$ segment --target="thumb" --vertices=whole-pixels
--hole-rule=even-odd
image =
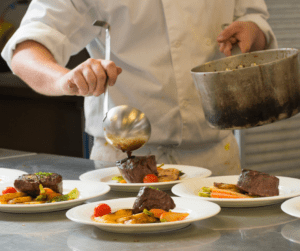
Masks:
[[[122,72],[122,68],[118,67],[117,68],[117,75],[121,74]]]

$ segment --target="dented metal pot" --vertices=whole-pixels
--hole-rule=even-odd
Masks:
[[[241,129],[264,125],[293,116],[299,112],[300,108],[300,87],[299,64],[299,50],[295,49],[284,48],[284,49],[267,50],[237,55],[213,61],[196,67],[191,70],[191,73],[200,98],[202,103],[206,119],[211,127],[219,129]]]

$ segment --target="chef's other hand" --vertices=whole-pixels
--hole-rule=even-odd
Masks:
[[[251,51],[263,50],[266,45],[266,39],[264,34],[262,31],[255,23],[251,22],[235,21],[227,27],[218,35],[217,40],[219,47],[220,51],[227,56],[231,56],[231,50],[233,45],[238,44],[239,47],[242,53],[245,53]]]
[[[116,66],[114,62],[107,60],[103,60],[90,58],[73,69],[57,80],[57,83],[65,95],[90,96],[98,96],[105,92],[105,85],[113,86],[115,83],[118,75],[122,72],[121,68]]]

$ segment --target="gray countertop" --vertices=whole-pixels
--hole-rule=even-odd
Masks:
[[[300,220],[284,213],[281,209],[279,204],[269,206],[250,208],[222,208],[220,213],[213,217],[193,223],[187,227],[179,230],[162,233],[144,234],[121,234],[106,232],[95,227],[72,222],[65,215],[67,210],[47,213],[27,214],[16,214],[0,212],[0,250],[40,250],[46,251],[55,250],[74,250],[79,251],[94,250],[196,250],[214,251],[219,250],[300,250]],[[64,179],[73,179],[78,180],[80,175],[85,172],[115,165],[111,163],[106,163],[84,159],[44,154],[37,154],[25,155],[20,151],[18,156],[15,151],[0,149],[0,167],[22,170],[31,173],[39,171],[57,172],[61,174]],[[109,193],[89,202],[100,200],[114,199],[122,197],[134,197],[137,193],[131,193],[110,191]],[[6,154],[10,158],[2,158],[1,152]],[[175,196],[169,191],[170,195]]]

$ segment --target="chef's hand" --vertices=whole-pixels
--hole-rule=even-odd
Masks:
[[[114,62],[106,60],[94,59],[90,58],[73,69],[57,80],[56,83],[61,89],[65,95],[90,96],[98,96],[105,92],[105,85],[113,86],[115,83],[118,75],[122,72],[121,68],[116,66]]]
[[[266,39],[264,34],[262,31],[255,23],[251,22],[236,21],[232,23],[221,32],[217,38],[217,43],[218,41],[220,51],[227,56],[231,56],[231,52],[233,45],[238,44],[239,47],[242,53],[245,53],[251,51],[263,50],[266,45]]]

